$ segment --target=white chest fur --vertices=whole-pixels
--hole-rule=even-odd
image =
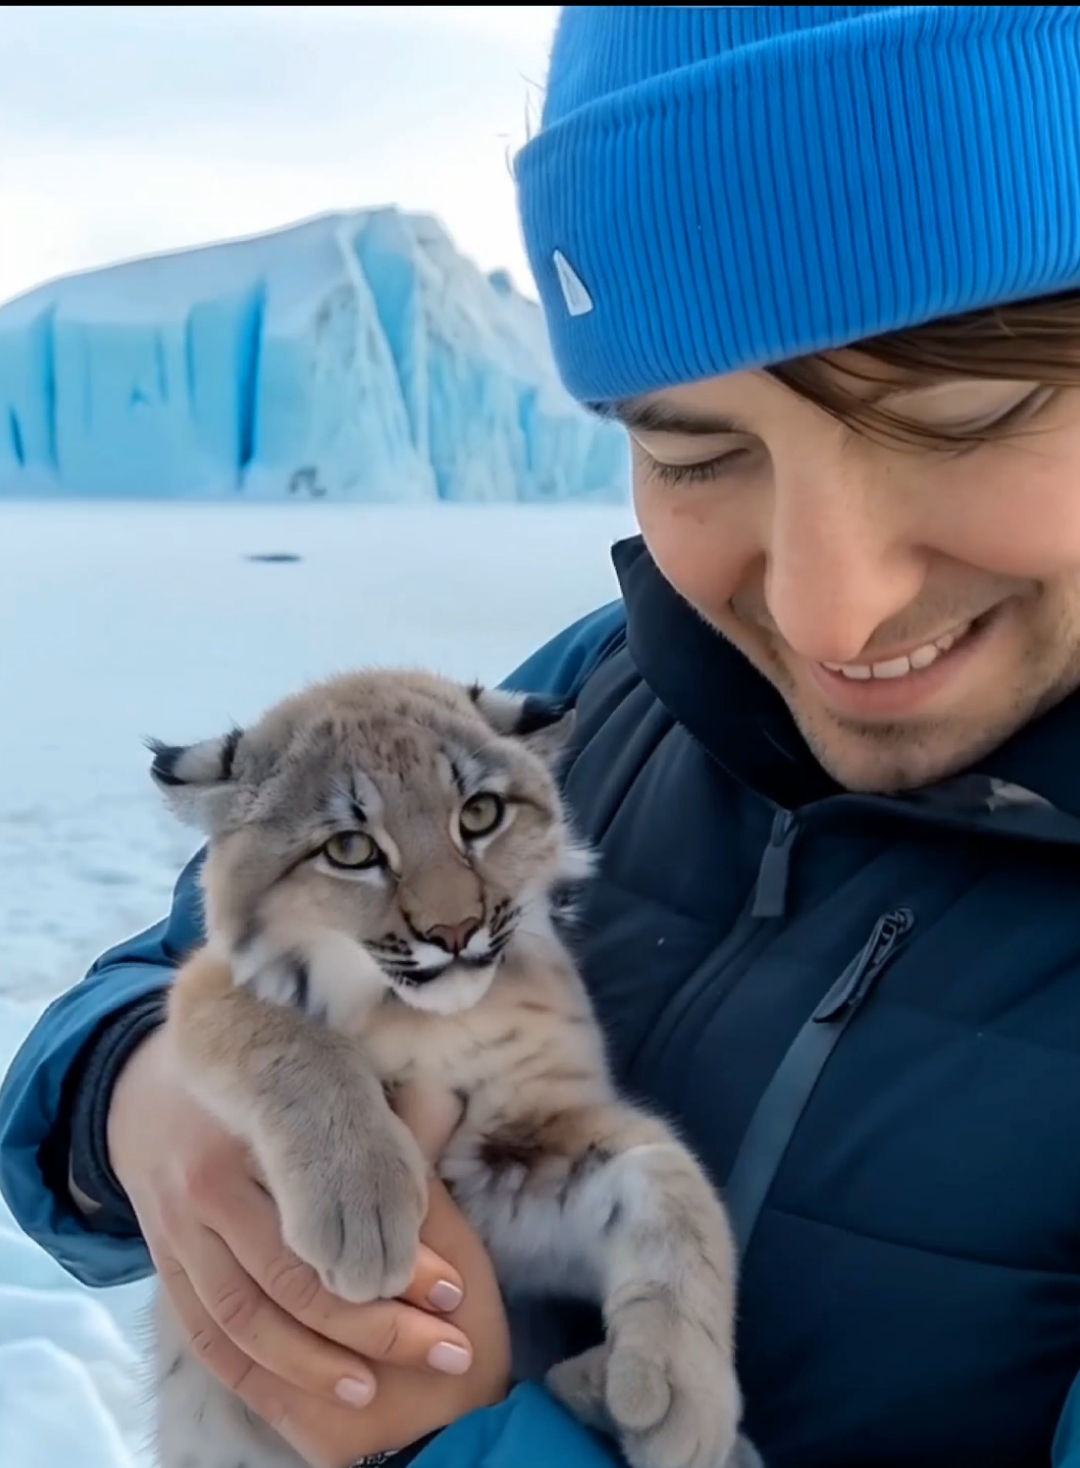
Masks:
[[[417,1082],[454,1093],[470,1102],[470,1121],[483,1125],[482,1119],[516,1115],[535,1108],[540,1090],[559,1091],[560,1104],[608,1101],[612,1093],[600,1034],[582,985],[561,947],[549,943],[515,943],[508,951],[487,994],[472,1008],[450,1016],[416,1010],[397,999],[388,999],[369,1015],[363,1027],[364,1043],[377,1074],[387,1084]]]

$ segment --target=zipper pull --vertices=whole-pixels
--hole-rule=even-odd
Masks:
[[[798,830],[795,814],[785,809],[778,809],[774,815],[768,843],[761,858],[751,913],[752,918],[779,918],[785,915],[791,850]]]
[[[878,920],[866,945],[844,971],[814,1012],[812,1019],[818,1023],[829,1023],[849,1013],[862,1003],[873,984],[896,954],[914,925],[915,919],[910,909],[902,908],[887,913]]]

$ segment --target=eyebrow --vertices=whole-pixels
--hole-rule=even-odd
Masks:
[[[594,410],[603,417],[616,420],[632,431],[689,436],[703,436],[714,437],[727,434],[745,434],[750,431],[743,425],[728,417],[677,408],[652,400],[638,398],[617,401],[597,406]]]

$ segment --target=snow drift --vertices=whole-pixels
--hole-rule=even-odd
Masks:
[[[0,1464],[7,1468],[141,1468],[150,1464],[147,1377],[133,1339],[149,1288],[143,1285],[96,1293],[85,1289],[17,1229],[4,1203],[0,1199]],[[0,997],[0,1071],[1,1075],[36,1012]]]

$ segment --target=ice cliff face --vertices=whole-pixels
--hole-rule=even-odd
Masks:
[[[627,462],[623,431],[580,411],[556,380],[539,307],[519,295],[502,272],[487,277],[461,255],[435,219],[384,209],[324,217],[267,235],[128,263],[50,283],[0,308],[0,494],[96,497],[327,498],[375,501],[621,499],[627,487]]]

